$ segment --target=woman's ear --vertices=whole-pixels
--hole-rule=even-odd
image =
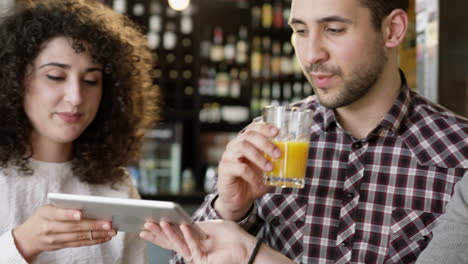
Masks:
[[[387,16],[382,24],[382,32],[385,32],[385,46],[388,48],[394,48],[398,47],[405,37],[408,27],[408,15],[404,10],[400,9],[396,9]]]

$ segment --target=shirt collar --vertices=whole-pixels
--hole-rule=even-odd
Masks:
[[[380,123],[380,127],[389,129],[391,131],[399,131],[404,119],[407,115],[410,107],[411,99],[411,94],[404,74],[400,69],[400,74],[402,82],[402,85],[400,93],[390,109],[387,113],[384,118]]]

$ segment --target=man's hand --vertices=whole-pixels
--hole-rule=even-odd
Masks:
[[[256,122],[249,125],[246,130],[228,144],[219,164],[218,173],[218,182],[217,184],[219,196],[215,203],[215,210],[220,214],[223,219],[236,221],[244,217],[256,199],[267,193],[270,188],[263,184],[263,173],[273,169],[273,165],[266,159],[265,154],[276,159],[281,156],[281,151],[272,143],[272,139],[280,132],[277,128],[271,125],[260,122]]]

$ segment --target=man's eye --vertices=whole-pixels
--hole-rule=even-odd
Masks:
[[[57,81],[61,81],[65,79],[64,77],[49,75],[47,75],[47,78],[50,80]]]
[[[294,30],[293,33],[301,35],[305,33],[307,31],[302,29],[300,30]]]
[[[333,34],[337,34],[341,33],[345,31],[344,29],[340,28],[336,29],[338,28],[328,28],[327,31]]]

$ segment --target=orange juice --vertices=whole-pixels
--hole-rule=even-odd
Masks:
[[[279,148],[282,154],[280,158],[272,161],[270,156],[266,156],[268,160],[270,160],[274,167],[272,171],[265,174],[269,179],[267,184],[276,186],[289,187],[299,187],[294,183],[294,179],[299,179],[303,186],[303,180],[306,172],[309,143],[308,141],[304,141],[300,142],[296,141],[274,141],[273,143]],[[278,180],[278,183],[273,182]],[[282,177],[285,180],[281,180]]]

